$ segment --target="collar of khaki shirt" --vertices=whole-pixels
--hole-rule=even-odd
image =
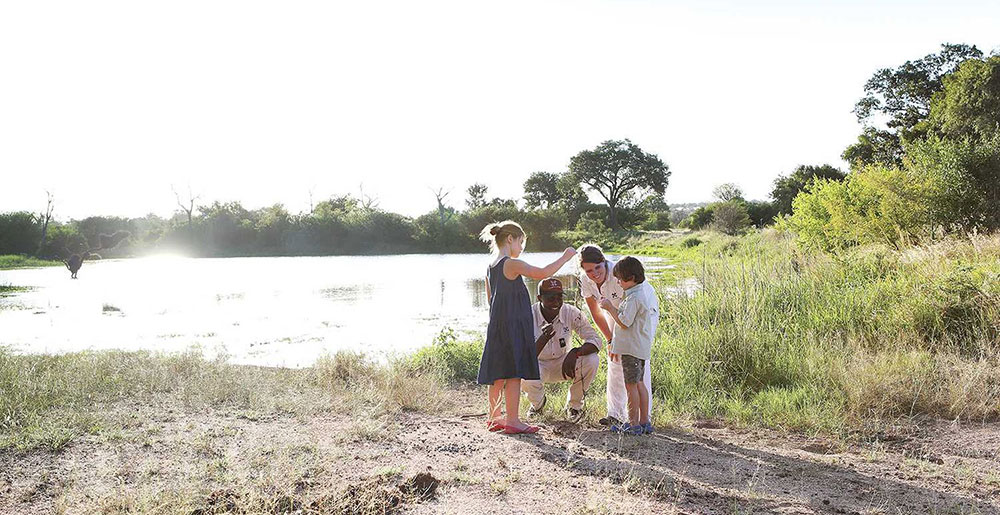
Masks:
[[[545,319],[541,311],[541,302],[536,302],[533,306],[534,321],[537,327],[541,327],[548,322]],[[565,315],[567,304],[564,303],[560,308],[559,312],[552,323],[558,322],[563,325],[567,324],[565,317]]]

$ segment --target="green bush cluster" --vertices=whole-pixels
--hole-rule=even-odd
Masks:
[[[951,233],[970,233],[1000,228],[1000,148],[1000,131],[989,140],[974,144],[967,141],[957,142],[934,138],[917,142],[907,147],[908,153],[902,168],[879,164],[869,165],[848,175],[843,181],[819,180],[812,183],[793,201],[793,213],[779,220],[778,227],[796,233],[803,245],[833,251],[866,244],[886,244],[898,248]]]

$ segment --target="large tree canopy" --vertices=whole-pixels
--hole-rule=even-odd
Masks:
[[[969,59],[980,59],[983,54],[975,45],[942,44],[942,51],[913,61],[908,61],[895,69],[886,68],[877,71],[867,82],[865,86],[866,95],[856,105],[854,111],[860,122],[867,124],[874,115],[888,116],[887,127],[894,129],[909,129],[928,116],[933,95],[942,89],[942,77],[955,71],[961,63]]]
[[[939,53],[927,55],[919,59],[906,62],[895,69],[887,68],[879,70],[868,80],[864,87],[866,95],[856,103],[854,112],[865,128],[857,143],[848,147],[843,154],[844,159],[851,163],[853,170],[868,164],[881,163],[900,166],[903,153],[903,143],[922,135],[914,130],[919,123],[930,115],[931,101],[935,94],[942,90],[944,76],[955,71],[965,60],[982,58],[982,52],[974,46],[945,43]],[[874,121],[883,121],[888,130],[873,126]]]
[[[647,153],[629,140],[607,140],[594,149],[582,151],[572,158],[569,167],[569,171],[573,178],[598,193],[606,202],[609,208],[609,224],[614,228],[620,227],[618,216],[619,208],[629,207],[653,191],[661,195],[665,192],[670,173],[668,167],[654,154]]]
[[[557,174],[539,171],[532,173],[527,180],[523,183],[524,193],[525,207],[529,209],[543,208],[544,209],[554,207],[560,199],[558,185],[559,177]]]
[[[994,56],[985,60],[971,59],[961,64],[955,72],[944,77],[942,90],[936,93],[932,100],[929,118],[919,125],[944,138],[954,140],[968,139],[975,142],[988,139],[1000,130],[1000,56]]]

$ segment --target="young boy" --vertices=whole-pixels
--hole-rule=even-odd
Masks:
[[[612,431],[630,434],[649,434],[653,432],[649,414],[649,394],[643,381],[645,362],[650,359],[652,346],[659,320],[659,308],[657,293],[645,280],[644,268],[638,259],[628,256],[617,262],[612,273],[623,289],[625,297],[618,310],[608,299],[602,300],[601,307],[606,310],[616,323],[609,356],[613,360],[621,360],[628,401],[629,423],[612,427]]]

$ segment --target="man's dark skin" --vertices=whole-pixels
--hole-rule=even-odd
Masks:
[[[540,303],[541,313],[546,323],[543,327],[540,335],[536,341],[536,355],[540,354],[546,345],[555,333],[552,323],[558,315],[563,303],[563,293],[559,291],[551,292],[543,292],[536,297]],[[575,378],[575,370],[578,357],[582,355],[588,355],[598,351],[596,346],[588,342],[579,347],[571,349],[566,355],[562,365],[562,374],[564,378]]]

